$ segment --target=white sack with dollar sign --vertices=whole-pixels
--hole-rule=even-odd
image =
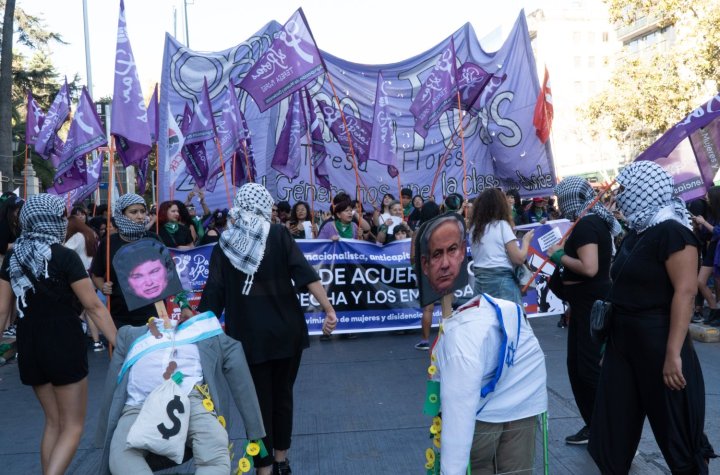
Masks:
[[[135,422],[128,433],[127,446],[131,448],[144,449],[155,454],[165,456],[177,463],[182,464],[188,431],[190,412],[190,405],[188,397],[182,393],[179,385],[171,378],[161,384],[149,394]]]

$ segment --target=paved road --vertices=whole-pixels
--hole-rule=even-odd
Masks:
[[[311,348],[305,352],[296,388],[296,407],[293,446],[289,455],[296,475],[424,474],[424,451],[430,444],[426,434],[431,420],[422,414],[427,353],[412,349],[419,335],[366,334],[355,340],[334,340],[320,343],[314,336]],[[556,327],[556,318],[533,319],[533,326],[547,357],[549,403],[549,474],[599,474],[584,447],[565,446],[564,437],[578,430],[582,423],[573,401],[565,369],[565,330]],[[0,474],[41,474],[38,454],[42,423],[42,412],[31,390],[19,383],[16,364],[12,362],[0,368],[0,407],[2,411],[2,429],[0,433]],[[99,414],[96,400],[107,368],[107,353],[90,353],[90,396],[86,430],[78,452],[68,474],[97,474],[99,451],[92,446],[92,438]],[[713,446],[720,447],[720,364],[720,344],[697,343],[696,347],[703,365],[707,395],[706,429]],[[663,474],[668,472],[647,424],[634,465],[631,474]],[[543,473],[541,455],[539,450],[534,473]],[[193,473],[192,463],[172,472]],[[237,430],[230,434],[234,438],[241,436]],[[720,466],[719,461],[710,464]]]

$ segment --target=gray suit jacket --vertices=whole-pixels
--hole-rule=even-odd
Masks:
[[[248,439],[255,440],[266,436],[254,386],[241,343],[224,334],[197,342],[204,379],[209,388],[217,413],[224,416],[229,424],[229,404],[228,391],[221,389],[227,386],[242,417]],[[101,464],[102,473],[109,473],[109,452],[111,440],[127,398],[128,371],[118,385],[117,378],[130,346],[135,340],[147,332],[147,327],[138,327],[124,326],[118,331],[116,344],[106,378],[102,397],[101,416],[96,435],[96,445],[103,448],[103,456]]]

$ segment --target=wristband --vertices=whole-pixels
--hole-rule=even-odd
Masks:
[[[559,265],[561,264],[561,260],[565,253],[564,249],[559,249],[553,253],[550,257],[550,258],[555,264]]]

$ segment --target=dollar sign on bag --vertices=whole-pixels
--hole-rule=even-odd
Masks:
[[[172,427],[168,429],[164,423],[156,425],[164,440],[179,433],[181,426],[180,420],[178,418],[174,413],[176,411],[180,414],[184,413],[184,406],[178,395],[175,395],[173,399],[168,403],[166,409],[168,416],[173,423]]]

